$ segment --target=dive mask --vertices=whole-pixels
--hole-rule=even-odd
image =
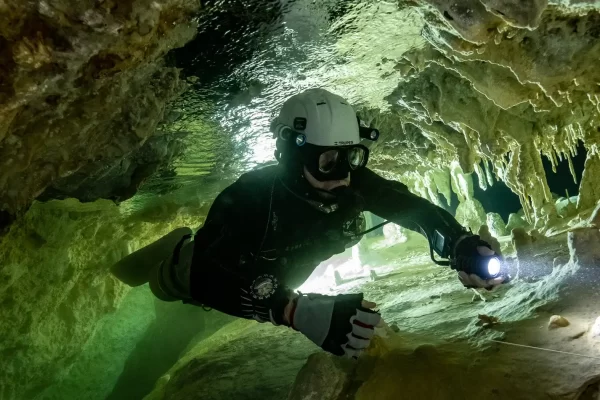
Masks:
[[[364,167],[367,163],[369,154],[369,150],[366,146],[359,144],[345,146],[327,147],[305,143],[298,149],[303,163],[311,174],[319,181],[341,180],[347,178],[349,173]]]

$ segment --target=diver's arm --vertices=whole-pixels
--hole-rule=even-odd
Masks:
[[[253,243],[264,234],[264,222],[260,215],[265,214],[253,195],[257,187],[250,188],[240,179],[219,194],[210,210],[204,225],[196,234],[194,256],[191,278],[191,288],[192,296],[196,301],[230,315],[250,319],[255,319],[261,322],[271,321],[275,324],[286,324],[284,317],[284,310],[292,296],[292,291],[288,289],[282,279],[273,272],[269,271],[249,254],[245,254],[246,243]]]
[[[400,182],[385,179],[367,168],[364,168],[353,173],[351,179],[351,186],[358,190],[365,202],[365,209],[383,218],[424,235],[430,242],[436,238],[436,230],[445,240],[443,250],[439,256],[446,258],[450,257],[453,247],[461,237],[468,233],[449,212],[410,192],[406,185]]]
[[[426,236],[430,244],[431,249],[443,258],[450,259],[449,265],[458,272],[459,279],[465,287],[491,289],[499,285],[508,278],[508,273],[505,269],[501,270],[499,275],[486,274],[479,276],[472,271],[472,261],[479,257],[489,257],[495,254],[490,245],[461,226],[452,215],[445,210],[416,195],[412,194],[404,184],[382,178],[370,170],[364,168],[357,173],[352,175],[352,184],[361,193],[367,210],[381,217],[410,229],[421,233]]]

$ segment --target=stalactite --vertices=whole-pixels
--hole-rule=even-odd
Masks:
[[[600,146],[597,144],[593,144],[588,147],[587,157],[585,163],[579,190],[579,195],[577,207],[580,211],[594,206],[600,197],[600,181],[598,178],[600,175]]]
[[[430,173],[431,178],[434,182],[438,193],[442,194],[446,200],[447,205],[450,206],[451,202],[451,192],[452,194],[451,184],[450,180],[451,180],[449,169],[445,168],[444,169],[432,171]]]
[[[526,220],[530,223],[546,223],[555,216],[550,209],[544,207],[547,203],[551,202],[552,198],[549,188],[547,184],[543,167],[540,150],[536,147],[533,141],[522,143],[510,153],[510,158],[504,181],[511,190],[518,195],[525,215]]]
[[[556,166],[558,165],[557,152],[556,147],[553,146],[550,153],[551,157],[550,158],[553,172],[556,173]]]
[[[477,175],[480,188],[483,190],[487,190],[487,179],[484,172],[481,167],[479,163],[475,163],[474,166],[474,170]]]
[[[554,147],[550,146],[549,149],[545,147],[541,149],[541,154],[547,158],[551,165],[551,170],[552,168],[553,173],[556,173],[556,165],[554,155]]]
[[[450,167],[451,177],[452,189],[456,194],[460,202],[463,202],[473,197],[473,186],[472,177],[463,173],[463,171],[458,162],[453,162]]]
[[[441,206],[439,199],[438,194],[437,186],[434,180],[433,173],[432,171],[427,171],[429,172],[425,173],[422,179],[423,181],[424,192],[426,193],[428,199],[433,203],[439,206]]]
[[[491,170],[490,172],[490,167],[489,165],[491,161],[484,157],[483,162],[485,172],[485,176],[487,181],[488,186],[493,186],[494,182],[493,176]]]
[[[576,175],[572,161],[572,159],[571,157],[567,157],[570,173],[571,173],[574,183],[577,184],[577,179]]]

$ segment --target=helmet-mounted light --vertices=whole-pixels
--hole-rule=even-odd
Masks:
[[[363,126],[359,127],[359,136],[363,139],[374,141],[378,140],[380,134],[378,129],[372,128],[361,127]]]
[[[357,121],[359,128],[359,134],[360,138],[369,140],[374,141],[378,140],[380,133],[378,129],[365,126],[368,125],[357,116]]]
[[[272,131],[274,139],[280,139],[286,142],[292,141],[299,147],[304,145],[307,141],[306,135],[302,133],[295,132],[289,127],[283,124],[279,123],[276,118],[271,125],[270,130]]]

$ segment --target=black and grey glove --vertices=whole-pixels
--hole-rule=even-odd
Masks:
[[[316,344],[330,353],[337,355],[357,358],[363,350],[367,348],[374,334],[374,328],[381,320],[380,314],[362,306],[363,293],[332,296],[328,296],[316,294],[300,295],[296,300],[295,306],[290,315],[291,324],[293,328],[299,331]]]

